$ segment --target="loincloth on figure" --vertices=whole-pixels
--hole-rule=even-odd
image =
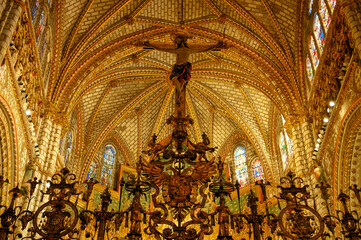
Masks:
[[[187,84],[191,76],[190,71],[191,73],[191,63],[189,62],[186,63],[178,65],[174,65],[172,71],[170,75],[170,80],[171,80],[175,77],[177,77],[177,80],[182,83],[184,82],[184,85],[188,85]]]

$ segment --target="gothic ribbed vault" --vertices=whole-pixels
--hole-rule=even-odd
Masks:
[[[211,51],[192,55],[190,61],[193,65],[191,81],[188,86],[187,105],[188,113],[196,122],[190,131],[191,137],[195,141],[200,141],[202,132],[206,132],[210,137],[213,146],[217,146],[221,149],[235,133],[245,136],[253,145],[265,168],[269,178],[272,178],[272,155],[271,137],[274,126],[275,108],[285,115],[296,114],[304,105],[306,97],[303,71],[301,66],[296,66],[302,46],[299,29],[302,21],[299,16],[303,16],[299,9],[304,9],[302,1],[230,0],[219,1],[207,0],[123,0],[119,1],[89,0],[68,0],[60,3],[64,6],[57,9],[61,12],[56,19],[55,44],[54,54],[58,61],[54,61],[47,90],[48,99],[69,115],[74,111],[78,112],[78,128],[82,135],[77,143],[83,174],[103,141],[111,137],[117,139],[133,161],[145,147],[151,135],[155,133],[159,135],[159,139],[171,133],[164,122],[172,112],[174,101],[174,88],[167,79],[175,60],[175,55],[151,49],[144,49],[136,44],[146,40],[156,43],[164,43],[174,47],[172,40],[179,33],[189,36],[188,45],[193,46],[208,45],[223,41],[227,46],[219,51]]]

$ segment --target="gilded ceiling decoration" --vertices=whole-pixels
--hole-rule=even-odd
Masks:
[[[244,134],[254,146],[262,161],[270,166],[271,145],[269,135],[273,131],[270,119],[274,105],[284,115],[295,114],[304,104],[306,96],[305,89],[300,87],[304,80],[299,67],[295,63],[302,48],[301,43],[296,40],[301,33],[296,30],[301,21],[298,16],[302,16],[298,9],[304,9],[299,1],[258,0],[254,1],[238,0],[213,1],[207,0],[132,0],[114,1],[94,0],[60,1],[56,4],[59,14],[56,18],[54,61],[47,92],[49,101],[53,102],[68,115],[75,109],[82,111],[82,135],[81,143],[84,149],[80,156],[84,161],[83,172],[103,141],[112,136],[119,135],[126,150],[133,155],[131,159],[137,159],[137,155],[142,151],[153,133],[159,134],[159,138],[167,136],[170,132],[165,123],[166,119],[173,113],[174,95],[174,87],[168,79],[176,58],[174,54],[143,46],[145,41],[158,45],[175,47],[174,38],[178,35],[187,35],[187,44],[192,48],[199,48],[214,45],[221,41],[223,45],[221,49],[192,54],[189,59],[192,64],[191,79],[188,85],[186,112],[196,121],[189,131],[194,141],[200,141],[203,132],[207,133],[214,146],[222,147],[232,133],[237,132]]]

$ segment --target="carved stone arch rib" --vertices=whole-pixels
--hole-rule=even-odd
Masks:
[[[3,194],[8,192],[12,187],[14,187],[19,180],[19,156],[17,147],[17,143],[16,126],[13,115],[9,107],[4,99],[0,97],[0,155],[0,175],[9,180],[10,184],[5,184],[2,190],[3,196],[3,204],[8,200],[8,194]],[[24,158],[20,160],[25,160]]]

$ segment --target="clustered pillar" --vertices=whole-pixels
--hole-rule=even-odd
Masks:
[[[355,48],[359,55],[360,57],[361,55],[361,3],[358,1],[343,0],[343,1],[342,5],[346,20],[346,22],[351,30],[352,37],[354,41],[355,45]]]
[[[311,186],[315,186],[319,183],[313,171],[316,164],[312,159],[313,152],[315,148],[315,143],[311,124],[308,120],[307,116],[305,115],[294,118],[290,118],[286,125],[288,130],[288,132],[292,132],[293,148],[293,153],[294,169],[296,176],[301,176],[304,180],[304,184]],[[326,206],[322,204],[324,201],[321,197],[321,193],[320,189],[316,188],[309,188],[308,191],[310,191],[312,196],[317,196],[315,201],[317,206],[319,206],[318,212],[322,214],[327,214]]]
[[[36,177],[44,183],[59,169],[55,169],[59,150],[59,144],[61,136],[62,127],[61,124],[57,123],[52,117],[48,116],[43,122],[39,136],[39,148],[40,154],[35,162],[35,172],[34,176]],[[35,194],[36,198],[34,202],[34,206],[39,206],[41,203],[41,197],[40,190],[45,190],[46,186],[44,184],[38,186],[37,190],[39,194]]]

